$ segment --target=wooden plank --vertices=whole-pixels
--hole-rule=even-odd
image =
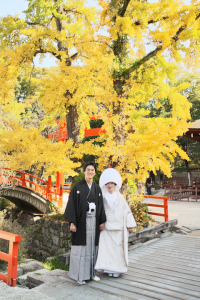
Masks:
[[[200,279],[198,278],[194,275],[187,274],[178,272],[177,274],[176,270],[170,270],[162,268],[158,268],[153,265],[149,265],[148,263],[148,266],[145,264],[141,262],[136,264],[130,265],[129,266],[129,270],[133,272],[136,265],[142,267],[146,267],[153,272],[157,272],[162,274],[166,274],[172,276],[180,278],[189,279],[199,283],[200,285]]]
[[[101,282],[89,281],[91,282],[87,283],[87,287],[93,288],[107,293],[109,294],[113,294],[113,295],[125,297],[129,299],[140,300],[151,300],[160,299],[158,298],[153,298],[148,296],[144,296],[137,291],[141,292],[143,292],[136,289],[135,288],[135,292],[129,291],[111,286],[104,284],[100,281]]]
[[[171,283],[166,283],[153,280],[150,276],[148,278],[144,278],[138,277],[138,273],[134,276],[128,277],[128,278],[125,276],[117,278],[116,279],[112,277],[111,280],[124,285],[133,285],[136,283],[138,283],[146,285],[147,287],[150,286],[163,289],[167,291],[169,291],[182,294],[184,295],[183,298],[186,295],[192,297],[200,299],[200,291],[196,291],[189,289],[185,288],[185,285],[182,284],[182,286],[175,286],[172,284],[171,286]],[[188,298],[189,297],[185,298],[188,299]]]
[[[158,246],[160,245],[155,245],[154,248],[150,249],[156,251],[156,249],[160,248],[160,250],[162,250],[166,252],[172,251],[170,252],[174,253],[178,253],[182,254],[181,253],[186,255],[190,255],[190,257],[192,252],[192,256],[198,259],[199,257],[200,259],[200,252],[196,250],[196,248],[185,249],[183,244],[182,246],[182,250],[180,250],[181,245],[174,247],[176,246],[170,245],[166,244],[168,245],[164,245],[161,247]],[[153,248],[153,245],[152,246]]]
[[[9,254],[2,252],[0,252],[0,259],[5,261],[8,262],[12,260],[12,258]]]
[[[180,277],[178,277],[178,276],[168,272],[168,275],[166,272],[162,272],[159,270],[153,270],[147,266],[141,266],[137,265],[133,268],[135,269],[128,269],[128,273],[126,273],[127,276],[131,276],[135,274],[141,274],[139,273],[146,274],[147,274],[151,276],[155,276],[159,278],[168,279],[182,283],[184,283],[188,284],[193,287],[200,287],[199,282],[196,281],[187,277],[186,278]]]
[[[193,261],[193,264],[192,261],[184,260],[178,257],[176,258],[172,257],[174,256],[169,257],[165,255],[164,257],[164,254],[161,258],[160,254],[156,253],[157,254],[153,255],[148,254],[147,262],[147,264],[149,260],[154,260],[162,263],[163,261],[168,264],[176,264],[178,266],[188,269],[193,269],[197,271],[200,271],[200,263],[199,261],[197,265],[197,262]],[[131,258],[129,258],[129,262],[131,262]]]
[[[19,242],[22,241],[22,236],[20,235],[14,234],[9,232],[1,231],[0,229],[0,238],[11,241],[15,242]]]
[[[195,271],[197,270],[186,269],[177,266],[173,264],[165,264],[164,262],[162,263],[157,263],[156,260],[152,261],[148,260],[150,261],[147,262],[148,266],[155,266],[157,269],[166,270],[177,272],[178,273],[176,274],[181,273],[189,275],[192,275],[198,278],[196,280],[200,282],[200,272]],[[130,267],[134,268],[134,263],[137,261],[133,261],[130,263]],[[146,257],[144,261],[142,261],[142,264],[145,264],[146,259]]]
[[[133,277],[136,276],[139,278],[148,279],[148,280],[152,280],[155,282],[159,282],[167,284],[169,284],[172,286],[178,287],[182,287],[190,290],[199,292],[200,294],[200,288],[199,284],[195,285],[194,285],[192,281],[181,279],[175,277],[164,275],[154,272],[153,274],[147,270],[146,271],[138,269],[134,272],[129,272],[125,274],[123,274],[122,278],[132,280]]]
[[[181,294],[181,297],[178,293],[164,289],[158,288],[160,287],[155,287],[137,282],[129,281],[129,284],[122,284],[118,281],[112,280],[112,276],[111,279],[101,279],[101,283],[107,285],[118,288],[124,290],[132,292],[140,291],[141,295],[148,296],[153,297],[151,298],[166,300],[177,299],[188,300],[188,298],[187,298]],[[196,296],[195,298],[191,298],[191,300],[197,300]]]

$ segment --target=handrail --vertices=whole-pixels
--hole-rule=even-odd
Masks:
[[[0,229],[0,238],[3,239],[8,240],[9,242],[9,253],[0,252],[0,259],[5,261],[8,262],[8,268],[7,275],[0,273],[0,280],[2,280],[8,285],[15,287],[16,285],[17,273],[18,253],[19,242],[22,241],[22,236],[20,235],[15,234],[7,232],[1,231]]]
[[[9,175],[10,174],[3,173],[3,176],[5,176],[9,178],[5,180],[8,180],[9,184],[12,184],[12,180],[16,180],[17,182],[17,186],[21,186],[29,189],[35,192],[40,194],[45,197],[51,202],[54,200],[55,201],[59,202],[61,207],[61,202],[62,202],[60,197],[64,198],[63,197],[63,193],[60,188],[58,189],[52,189],[51,184],[51,177],[49,176],[48,182],[47,182],[40,178],[31,174],[18,170],[14,170],[14,172],[22,174],[22,177]],[[35,179],[41,182],[41,184],[36,183],[28,179],[26,179],[26,175]],[[5,170],[10,170],[12,169],[0,167],[0,169]],[[28,183],[34,186],[32,187],[30,187],[25,184]],[[0,184],[1,182],[1,173],[0,175]]]
[[[163,199],[164,203],[163,205],[153,204],[146,204],[149,206],[155,207],[159,207],[164,208],[164,214],[151,212],[148,212],[148,214],[153,215],[159,216],[163,216],[165,218],[165,222],[168,222],[169,218],[168,213],[168,201],[169,197],[163,196],[156,196],[144,195],[144,198],[162,199]]]
[[[174,198],[179,198],[181,202],[182,197],[183,198],[188,198],[188,202],[189,200],[189,198],[195,199],[197,203],[198,198],[199,200],[200,198],[199,194],[200,190],[199,188],[194,186],[193,188],[180,188],[182,187],[176,188],[166,188],[165,186],[165,195],[166,195],[171,199],[169,200],[174,200]],[[168,191],[170,192],[167,192]]]

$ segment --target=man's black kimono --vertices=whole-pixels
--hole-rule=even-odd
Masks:
[[[100,232],[99,225],[106,222],[106,217],[104,209],[103,202],[102,192],[100,188],[97,184],[93,182],[90,193],[89,192],[89,188],[87,183],[85,179],[76,184],[71,191],[70,194],[66,209],[64,214],[64,218],[71,224],[72,222],[77,227],[77,231],[72,233],[72,245],[79,245],[86,246],[86,213],[88,206],[88,202],[94,202],[96,205],[96,227],[95,246],[98,246],[99,240],[99,236]]]

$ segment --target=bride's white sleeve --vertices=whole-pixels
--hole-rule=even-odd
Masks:
[[[136,223],[133,215],[127,203],[126,204],[126,223],[125,221],[127,228],[131,228],[136,227]]]

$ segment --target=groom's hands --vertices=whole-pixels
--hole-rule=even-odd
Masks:
[[[77,229],[75,225],[73,224],[75,223],[71,223],[70,227],[70,231],[75,232],[76,232]]]

